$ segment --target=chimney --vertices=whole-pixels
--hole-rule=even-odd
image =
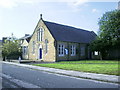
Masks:
[[[42,19],[42,14],[40,14],[40,19]]]
[[[29,36],[29,34],[25,34],[25,36]]]

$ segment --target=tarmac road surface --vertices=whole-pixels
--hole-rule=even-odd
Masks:
[[[20,87],[28,88],[32,88],[30,87],[35,88],[118,88],[118,84],[105,82],[92,80],[88,79],[77,78],[75,77],[68,76],[57,74],[47,72],[36,70],[31,69],[27,68],[14,65],[7,64],[3,63],[2,66],[2,72],[3,78],[2,83],[4,88],[22,88]]]

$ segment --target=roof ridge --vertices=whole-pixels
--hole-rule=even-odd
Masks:
[[[43,21],[46,22],[54,24],[63,26],[73,28],[77,30],[80,30],[88,32],[92,32],[94,31],[90,31],[83,29],[72,26],[62,24],[54,22],[47,21]]]

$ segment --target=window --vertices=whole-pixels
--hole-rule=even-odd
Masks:
[[[62,44],[61,43],[58,47],[59,51],[58,49],[59,53],[59,56],[64,56],[64,45]]]
[[[37,41],[40,41],[40,30],[38,30],[37,33]]]
[[[45,54],[47,54],[48,50],[48,41],[49,40],[45,39]]]
[[[20,40],[21,45],[23,42],[23,40]]]
[[[23,53],[25,56],[26,54],[27,56],[28,48],[27,46],[23,46]]]
[[[23,55],[25,53],[25,49],[23,45],[22,49]]]
[[[68,49],[65,49],[65,54],[68,55]]]
[[[99,55],[98,51],[96,51],[95,50],[94,55]]]
[[[33,48],[32,52],[34,55],[35,51],[35,41],[33,41],[32,49]]]
[[[43,39],[43,29],[41,27],[37,32],[37,41],[42,41]]]
[[[75,56],[76,54],[76,49],[75,45],[72,45],[71,48],[71,56]]]
[[[81,46],[81,56],[85,56],[85,47],[83,46]]]
[[[25,52],[24,46],[23,45],[22,49],[23,55]]]

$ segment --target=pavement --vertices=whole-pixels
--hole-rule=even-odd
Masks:
[[[120,77],[120,76],[112,75],[100,74],[92,73],[82,72],[69,70],[65,70],[52,68],[44,67],[36,66],[24,64],[12,62],[8,62],[2,61],[2,63],[5,63],[19,66],[32,69],[43,71],[47,72],[60,74],[70,76],[79,78],[83,78],[95,80],[107,82],[116,83],[120,83],[120,79],[119,81]]]

